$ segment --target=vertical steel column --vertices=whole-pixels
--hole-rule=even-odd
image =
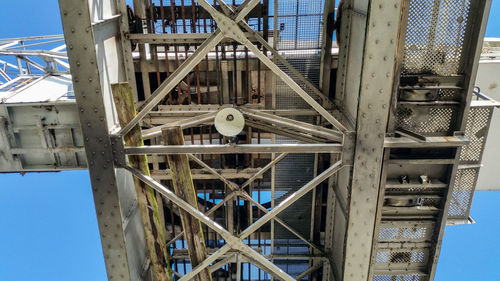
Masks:
[[[400,29],[404,0],[372,0],[370,2],[364,50],[356,129],[357,133],[351,188],[351,194],[345,245],[345,256],[343,276],[343,280],[367,280],[370,263],[371,247],[375,221],[375,215],[382,162],[383,147],[391,100],[399,38],[406,31]]]
[[[124,34],[129,33],[129,25],[128,16],[122,16],[118,19],[119,23],[120,37],[119,35],[117,39],[121,41],[121,53],[123,57],[124,63],[124,67],[126,78],[125,80],[129,82],[135,102],[137,102],[138,93],[137,92],[137,84],[135,74],[135,70],[133,62],[132,51],[132,47],[129,41]],[[125,0],[115,0],[117,11],[122,15],[127,15],[127,6]]]
[[[149,74],[147,66],[148,55],[151,56],[149,47],[150,48],[149,44],[138,44],[139,51],[140,55],[140,68],[141,70],[144,94],[145,99],[148,99],[151,95],[150,81]],[[133,0],[135,16],[141,21],[141,23],[144,35],[145,34],[149,33],[146,15],[146,0]]]
[[[324,95],[328,97],[330,92],[330,78],[332,58],[332,45],[334,24],[335,0],[331,0],[329,1],[325,1],[322,21],[321,50],[320,82],[320,86],[322,91]]]
[[[366,34],[365,33],[369,0],[344,0],[342,5],[337,11],[341,16],[341,23],[340,30],[336,30],[339,48],[335,95],[335,102],[347,119],[343,121],[354,127],[357,118],[359,91],[360,87],[364,47]],[[349,145],[350,151],[345,146],[342,161],[349,166],[335,176],[335,181],[332,177],[329,182],[326,216],[325,241],[325,250],[330,256],[330,263],[325,263],[323,273],[326,280],[342,280],[345,255],[345,239],[347,224],[347,212],[343,211],[348,209],[348,195],[352,178],[352,165],[354,133],[345,138],[344,145]]]
[[[342,13],[341,24],[341,29],[337,31],[340,42],[336,42],[339,44],[339,52],[335,99],[336,105],[343,109],[343,113],[352,120],[356,119],[358,95],[351,93],[358,93],[360,85],[360,75],[362,68],[363,47],[365,43],[365,33],[369,0],[345,0],[341,11],[336,11]]]
[[[129,263],[126,250],[117,184],[114,170],[113,159],[106,115],[103,90],[101,85],[90,12],[88,1],[74,0],[60,0],[59,4],[70,64],[74,90],[77,102],[89,169],[102,246],[109,280],[122,280],[127,281],[131,280],[130,274]]]

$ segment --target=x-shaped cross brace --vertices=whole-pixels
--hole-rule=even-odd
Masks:
[[[247,0],[242,4],[234,17],[229,17],[228,14],[232,12],[232,8],[228,6],[222,1],[219,2],[227,14],[220,13],[214,7],[204,0],[198,0],[198,2],[214,19],[217,23],[218,27],[216,31],[199,46],[197,50],[178,67],[154,92],[139,109],[138,114],[124,127],[117,133],[122,136],[126,134],[160,102],[203,58],[225,38],[230,38],[240,43],[245,46],[253,53],[272,71],[279,77],[324,118],[343,133],[348,130],[337,120],[321,105],[294,81],[289,75],[284,72],[270,59],[264,54],[249,40],[241,29],[240,24],[247,29],[251,30],[243,20],[246,16],[260,1],[258,0]],[[266,48],[271,50],[274,55],[278,53],[267,44]],[[252,34],[259,36],[259,41],[266,41],[256,33]]]
[[[343,167],[340,161],[331,166],[291,195],[247,228],[236,237],[220,225],[211,219],[206,215],[180,198],[171,191],[138,169],[128,166],[124,167],[139,179],[156,190],[179,207],[194,217],[202,222],[220,235],[227,243],[184,276],[179,280],[190,280],[206,267],[213,263],[231,249],[237,250],[255,260],[261,268],[282,280],[292,281],[296,280],[276,266],[252,248],[244,243],[243,240],[264,225],[307,193],[319,184],[331,176]]]

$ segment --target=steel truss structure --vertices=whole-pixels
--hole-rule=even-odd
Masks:
[[[334,1],[271,1],[263,0],[227,1],[166,1],[134,0],[133,9],[122,0],[59,0],[66,44],[42,52],[27,49],[61,42],[62,36],[0,39],[0,55],[13,56],[17,64],[0,60],[0,73],[5,83],[0,89],[14,85],[7,98],[18,96],[16,81],[27,75],[43,78],[67,78],[70,69],[75,100],[36,102],[51,114],[49,120],[34,120],[37,126],[18,126],[21,106],[4,103],[0,115],[3,121],[1,150],[11,158],[0,160],[0,171],[30,171],[89,168],[108,280],[203,280],[201,273],[208,272],[217,280],[433,280],[445,225],[469,222],[470,207],[493,107],[499,104],[476,92],[481,101],[471,101],[490,0],[345,0],[341,9],[338,49],[332,52]],[[161,264],[173,276],[158,276],[156,254],[150,251],[148,225],[140,211],[143,203],[135,187],[139,183],[151,187],[156,202],[145,205],[151,210],[157,207],[170,264]],[[172,190],[174,176],[166,158],[173,155],[187,155],[198,204],[192,204]],[[201,222],[207,257],[197,265],[191,263],[182,211]],[[214,116],[224,108],[238,109],[245,118],[245,130],[231,139],[215,131]],[[138,113],[120,127],[119,116],[125,109],[114,104],[112,84],[128,84]],[[168,145],[161,135],[166,129],[179,127],[185,134],[185,145]],[[128,156],[146,155],[151,174],[137,168]],[[138,132],[145,145],[125,145],[129,132]],[[31,134],[36,129],[42,140],[41,147],[32,146]],[[63,105],[71,113],[59,118]],[[56,125],[58,118],[72,121]]]
[[[13,80],[13,79],[27,75],[38,75],[49,74],[56,75],[69,74],[69,64],[68,64],[63,35],[56,35],[52,36],[38,36],[18,38],[0,39],[0,83],[5,83]]]
[[[276,221],[308,245],[321,252],[321,248],[299,233],[281,219],[276,216],[343,167],[342,160],[336,162],[319,174],[280,203],[269,210],[254,199],[243,187],[252,185],[253,180],[274,166],[289,153],[330,153],[341,154],[344,135],[347,130],[332,114],[313,98],[254,44],[251,39],[266,43],[265,45],[278,59],[282,56],[243,20],[246,16],[260,1],[253,0],[245,2],[235,10],[223,2],[219,2],[224,13],[218,11],[206,1],[197,1],[215,21],[218,28],[181,64],[173,71],[141,105],[136,116],[115,134],[110,134],[105,125],[112,127],[109,110],[106,106],[106,102],[97,104],[103,90],[98,76],[99,70],[99,59],[91,46],[99,45],[88,26],[92,26],[92,16],[86,5],[76,1],[61,1],[60,5],[70,61],[77,66],[72,68],[75,92],[81,115],[82,128],[87,149],[87,157],[93,185],[100,226],[104,232],[108,232],[109,226],[122,226],[115,216],[106,216],[110,208],[118,210],[115,182],[118,180],[113,167],[124,168],[136,177],[153,188],[171,202],[198,219],[222,238],[225,244],[200,264],[184,275],[180,280],[190,280],[205,268],[224,256],[229,251],[238,251],[261,269],[281,280],[296,280],[243,241],[271,220]],[[132,129],[162,101],[224,38],[229,38],[243,45],[291,88],[324,119],[333,125],[333,129],[263,113],[243,107],[240,108],[250,122],[259,126],[277,127],[284,135],[313,143],[297,144],[236,144],[167,146],[157,145],[138,147],[123,147],[122,137]],[[159,182],[127,164],[125,160],[125,155],[142,154],[171,154],[174,153],[190,153],[193,160],[223,182],[229,190],[225,198],[208,212],[213,212],[225,202],[237,197],[247,200],[265,214],[236,236],[218,223],[184,201]],[[248,153],[279,153],[283,153],[239,186],[223,176],[193,154]],[[115,266],[119,264],[132,266],[130,261],[124,263],[128,255],[126,232],[124,236],[106,234],[102,236],[108,271],[110,278],[117,276],[128,279],[127,267]],[[127,68],[131,61],[130,45],[126,43],[121,45],[124,58],[118,65],[131,83],[134,77]],[[215,114],[210,114],[205,118],[190,118],[178,121],[185,128],[210,123]],[[149,128],[145,134],[145,138],[153,138],[159,135],[164,126]],[[313,85],[289,64],[285,62],[285,68],[297,75],[309,86]],[[118,21],[113,14],[107,16],[111,19],[98,19],[102,22]],[[240,28],[245,28],[248,32],[243,32]],[[322,93],[314,87],[316,93]],[[314,269],[320,268],[315,264]],[[168,244],[175,243],[175,239]]]

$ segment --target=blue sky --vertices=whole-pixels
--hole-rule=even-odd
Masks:
[[[5,174],[0,176],[0,281],[64,281],[69,280],[80,281],[107,281],[88,175],[87,171],[74,171],[57,173],[33,173],[22,176],[18,174]],[[498,202],[500,202],[500,192],[489,192],[484,191],[475,193],[472,216],[476,221],[475,225],[447,227],[435,281],[487,281],[500,280],[500,246],[499,242],[500,224]],[[62,33],[57,0],[23,0],[15,1],[3,0],[1,4],[0,33],[1,38],[54,34]],[[494,0],[486,35],[490,37],[500,37],[500,0]]]

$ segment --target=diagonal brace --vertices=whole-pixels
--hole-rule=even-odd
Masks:
[[[256,258],[268,268],[270,272],[277,275],[282,280],[291,281],[295,280],[291,276],[286,273],[243,242],[241,238],[234,236],[220,225],[179,197],[174,193],[141,171],[133,167],[127,166],[124,167],[136,177],[156,190],[161,194],[185,211],[197,219],[205,224],[220,235],[228,243],[198,265],[189,273],[179,280],[189,280],[202,270],[208,266],[217,259],[232,248]]]
[[[189,72],[204,59],[207,54],[221,42],[224,36],[219,28],[214,33],[201,44],[192,55],[183,62],[150,96],[139,109],[137,114],[126,126],[122,128],[118,134],[123,136],[127,133],[155,107],[170,91],[174,89]]]

